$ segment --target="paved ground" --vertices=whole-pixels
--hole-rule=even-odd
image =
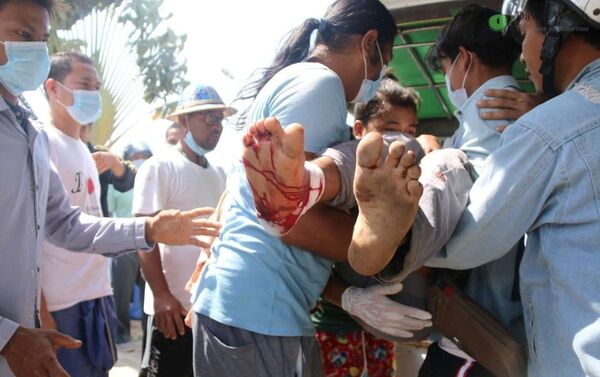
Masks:
[[[115,367],[112,368],[109,374],[110,377],[137,377],[138,375],[139,367],[141,359],[141,349],[142,331],[140,321],[132,320],[131,324],[132,330],[132,341],[123,345],[118,345],[118,355],[119,359]]]

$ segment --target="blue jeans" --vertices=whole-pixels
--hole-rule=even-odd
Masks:
[[[81,302],[68,308],[57,311],[51,313],[57,325],[57,330],[83,342],[81,348],[72,350],[61,348],[57,351],[57,356],[60,363],[70,376],[85,377],[108,377],[108,372],[117,360],[117,356],[115,344],[116,328],[115,306],[112,296],[107,296],[102,298]]]

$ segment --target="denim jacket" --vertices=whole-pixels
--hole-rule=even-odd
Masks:
[[[559,377],[600,376],[600,58],[585,67],[563,94],[539,106],[519,119],[504,132],[499,147],[487,160],[470,194],[470,201],[451,239],[437,257],[428,264],[458,269],[472,268],[501,257],[526,233],[527,243],[520,269],[520,288],[523,305],[529,355],[528,377]]]
[[[486,89],[505,89],[518,91],[519,87],[518,83],[514,77],[507,75],[503,75],[492,78],[484,83],[476,90],[471,95],[462,107],[456,110],[454,114],[459,122],[459,127],[451,138],[448,139],[444,146],[463,150],[467,155],[477,174],[487,158],[498,146],[502,134],[496,131],[496,127],[507,124],[507,120],[483,120],[480,114],[489,110],[480,109],[477,105],[478,101],[490,98],[484,95]]]

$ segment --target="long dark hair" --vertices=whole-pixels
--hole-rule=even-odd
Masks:
[[[237,100],[254,100],[260,91],[272,77],[287,66],[307,60],[309,56],[310,37],[314,30],[318,29],[315,44],[323,44],[333,51],[340,51],[347,45],[348,37],[353,34],[362,35],[373,29],[378,30],[378,42],[380,46],[391,44],[398,31],[393,17],[384,5],[378,0],[338,0],[329,6],[323,18],[319,20],[312,18],[308,19],[287,34],[270,67],[260,69],[253,74],[248,84],[243,87],[238,95]],[[244,124],[246,115],[246,111],[238,120],[238,124]]]

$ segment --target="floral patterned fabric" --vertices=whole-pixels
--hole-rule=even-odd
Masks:
[[[368,333],[362,331],[348,332],[337,332],[317,331],[317,340],[320,346],[322,359],[324,377],[360,377],[364,367],[363,338],[365,343],[365,350],[367,361],[368,377],[390,377],[394,376],[394,343],[373,336]]]

